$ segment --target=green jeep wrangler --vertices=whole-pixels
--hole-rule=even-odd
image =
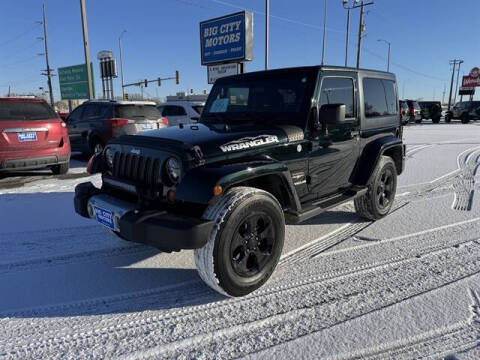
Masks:
[[[89,182],[76,186],[74,203],[76,212],[85,217],[95,219],[123,239],[153,246],[165,252],[194,249],[195,260],[200,277],[214,290],[229,296],[243,296],[260,287],[272,274],[281,256],[285,234],[285,224],[299,223],[341,203],[353,200],[358,215],[373,220],[384,217],[391,209],[396,193],[397,177],[404,169],[405,149],[399,115],[396,79],[392,73],[330,66],[312,66],[247,73],[217,80],[211,91],[198,124],[182,125],[116,138],[89,161],[89,173],[102,173],[102,185],[99,190]]]

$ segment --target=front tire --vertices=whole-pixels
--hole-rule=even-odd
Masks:
[[[377,220],[387,215],[392,208],[396,192],[397,180],[397,173],[395,164],[391,158],[386,156],[382,156],[374,172],[372,180],[368,188],[367,193],[354,199],[355,209],[358,215],[370,220]]]
[[[234,297],[247,295],[262,286],[269,278],[273,272],[280,258],[283,247],[285,231],[285,223],[282,208],[275,197],[271,194],[259,189],[247,187],[237,187],[230,190],[216,203],[208,207],[204,214],[204,218],[215,222],[207,244],[203,247],[195,250],[195,261],[199,275],[206,284],[219,293]]]
[[[470,119],[468,115],[467,114],[463,114],[461,118],[461,123],[464,124],[468,124],[470,121]]]

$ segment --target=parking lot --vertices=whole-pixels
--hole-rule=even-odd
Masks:
[[[428,122],[406,126],[403,139],[407,145],[407,167],[399,179],[396,200],[391,214],[374,224],[355,216],[352,203],[347,203],[304,223],[287,227],[284,252],[278,268],[266,286],[243,298],[227,299],[208,288],[197,275],[191,250],[165,255],[152,248],[120,240],[92,221],[75,215],[72,204],[74,185],[85,181],[100,182],[99,176],[85,174],[85,159],[75,156],[67,175],[53,176],[47,173],[11,174],[0,179],[0,288],[1,356],[26,357],[77,357],[92,354],[102,358],[123,356],[209,358],[215,356],[261,358],[328,358],[406,358],[455,356],[459,359],[480,357],[478,352],[480,293],[480,243],[477,238],[480,215],[477,169],[480,163],[480,123],[432,124]]]

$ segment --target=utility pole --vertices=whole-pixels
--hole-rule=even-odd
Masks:
[[[268,70],[269,66],[269,0],[266,0],[265,3],[265,70]]]
[[[121,76],[122,94],[122,99],[126,98],[125,97],[124,82],[123,59],[122,56],[122,46],[121,39],[126,30],[123,30],[118,40],[119,42],[119,52],[120,60]]]
[[[322,56],[321,65],[324,65],[325,50],[326,34],[326,29],[327,11],[327,0],[324,0],[324,21],[323,33],[322,52]]]
[[[81,14],[83,33],[84,47],[85,61],[87,72],[88,87],[89,97],[90,100],[94,99],[93,89],[92,74],[90,63],[89,43],[88,39],[88,35],[87,22],[85,8],[85,0],[80,0]]]
[[[456,65],[461,61],[463,62],[464,61],[457,59],[455,59],[450,61],[450,65],[453,65],[451,80],[449,96],[448,105],[448,110],[450,110],[451,106],[452,96],[453,86],[455,74]]]
[[[363,32],[365,28],[364,19],[363,21],[364,13],[364,7],[370,5],[375,4],[372,2],[368,3],[364,3],[364,1],[363,0],[360,6],[361,7],[360,16],[359,26],[358,39],[357,60],[357,68],[361,67],[360,66],[361,49],[362,37]]]
[[[445,102],[446,86],[444,82],[444,86],[442,96],[442,106]]]
[[[43,21],[42,19],[44,34],[44,38],[43,36],[45,53],[46,63],[46,73],[49,91],[50,101],[51,106],[53,107],[54,105],[54,100],[52,88],[51,75],[52,77],[51,69],[49,65],[48,47],[47,38],[46,18],[45,9],[45,5],[44,3],[42,7],[43,13]]]
[[[456,102],[456,98],[458,91],[459,74],[461,65],[463,62],[463,60],[459,60],[458,65],[457,73],[456,88],[454,96],[454,105]]]

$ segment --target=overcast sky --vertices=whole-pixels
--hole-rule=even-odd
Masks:
[[[260,70],[264,67],[264,0],[86,0],[88,27],[97,94],[101,89],[96,54],[101,50],[111,50],[118,56],[118,38],[124,28],[128,31],[123,36],[125,75],[126,83],[141,79],[173,76],[176,69],[180,71],[181,84],[177,86],[172,82],[163,82],[161,88],[151,83],[145,90],[151,96],[164,96],[193,88],[196,93],[208,88],[206,69],[200,65],[199,21],[246,9],[254,12],[254,61],[247,63],[247,71]],[[468,73],[473,66],[480,66],[478,17],[480,13],[480,0],[376,0],[374,5],[367,7],[366,26],[361,67],[386,70],[387,45],[376,40],[385,39],[392,43],[391,71],[397,74],[400,97],[442,100],[444,85],[448,91],[451,74],[449,60],[455,58],[464,59],[460,73]],[[37,91],[40,86],[46,87],[46,79],[39,74],[45,67],[44,57],[36,55],[43,52],[43,42],[36,38],[42,36],[42,26],[34,22],[41,19],[41,0],[2,0],[0,15],[0,95],[6,94],[9,84],[15,92]],[[318,64],[321,60],[324,2],[320,0],[270,0],[271,19],[270,24],[270,67],[274,68]],[[50,66],[55,69],[84,62],[79,0],[46,0]],[[346,15],[341,0],[328,0],[326,64],[343,65],[345,57]],[[352,11],[349,65],[355,65],[359,9]],[[53,81],[56,100],[59,95],[58,76]],[[119,78],[115,82],[117,96],[121,92]]]

